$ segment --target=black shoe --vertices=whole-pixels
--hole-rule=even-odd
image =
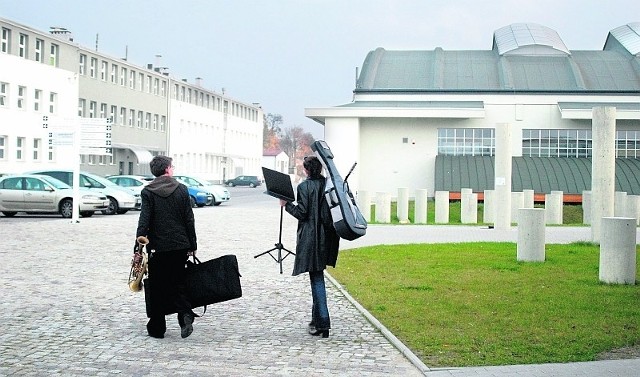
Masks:
[[[192,331],[193,333],[193,328],[192,323],[193,325],[194,317],[189,313],[187,313],[182,316],[181,321],[179,316],[179,321],[181,328],[181,336],[182,338],[186,338],[191,335]]]
[[[159,339],[163,339],[164,338],[164,334],[158,333],[148,332],[148,335],[151,337]]]
[[[312,320],[310,323],[309,321],[308,327],[308,331],[310,332],[315,331],[315,324]]]
[[[328,338],[329,336],[329,329],[319,330],[314,327],[312,330],[310,327],[309,332],[309,334],[315,336],[320,336],[323,338]]]

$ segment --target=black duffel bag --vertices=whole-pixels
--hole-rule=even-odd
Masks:
[[[242,293],[238,263],[235,255],[226,255],[221,257],[202,262],[194,256],[194,261],[187,261],[185,284],[185,293],[190,303],[192,308],[203,307],[212,304],[240,298]],[[165,301],[163,293],[154,291],[153,285],[147,277],[144,281],[145,300],[147,316],[151,317],[152,313],[172,314],[178,312],[173,304]]]

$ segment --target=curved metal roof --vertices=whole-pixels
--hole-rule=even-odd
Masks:
[[[621,26],[610,31],[610,35],[614,38],[628,51],[633,55],[637,55],[640,54],[640,21],[635,23],[631,23]]]
[[[493,48],[498,50],[499,55],[512,54],[536,54],[534,55],[549,54],[553,55],[562,54],[570,55],[570,52],[556,31],[542,25],[530,23],[516,23],[500,28],[494,32],[493,43]]]

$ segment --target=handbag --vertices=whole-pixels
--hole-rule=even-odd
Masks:
[[[205,313],[207,305],[226,301],[242,297],[242,293],[238,263],[235,255],[227,255],[203,262],[193,255],[193,261],[187,261],[185,283],[185,295],[188,299],[192,308],[203,307]],[[147,278],[144,282],[146,308],[147,316],[151,319],[151,315],[160,312],[165,315],[178,312],[173,304],[164,300],[163,292],[154,291],[153,283]]]

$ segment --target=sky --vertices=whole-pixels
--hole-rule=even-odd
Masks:
[[[357,69],[361,66],[368,52],[380,47],[390,50],[432,50],[438,47],[448,50],[491,50],[494,30],[515,23],[537,23],[557,31],[569,50],[602,50],[609,31],[619,26],[640,21],[640,0],[310,0],[0,0],[0,16],[44,32],[53,26],[66,28],[73,33],[75,42],[92,49],[97,45],[100,52],[113,57],[127,57],[129,62],[141,66],[151,63],[166,67],[174,77],[195,83],[196,76],[202,78],[201,86],[219,93],[224,89],[227,96],[246,104],[259,103],[265,112],[283,115],[283,128],[301,126],[319,140],[323,137],[323,127],[304,116],[304,108],[330,107],[352,102]]]

